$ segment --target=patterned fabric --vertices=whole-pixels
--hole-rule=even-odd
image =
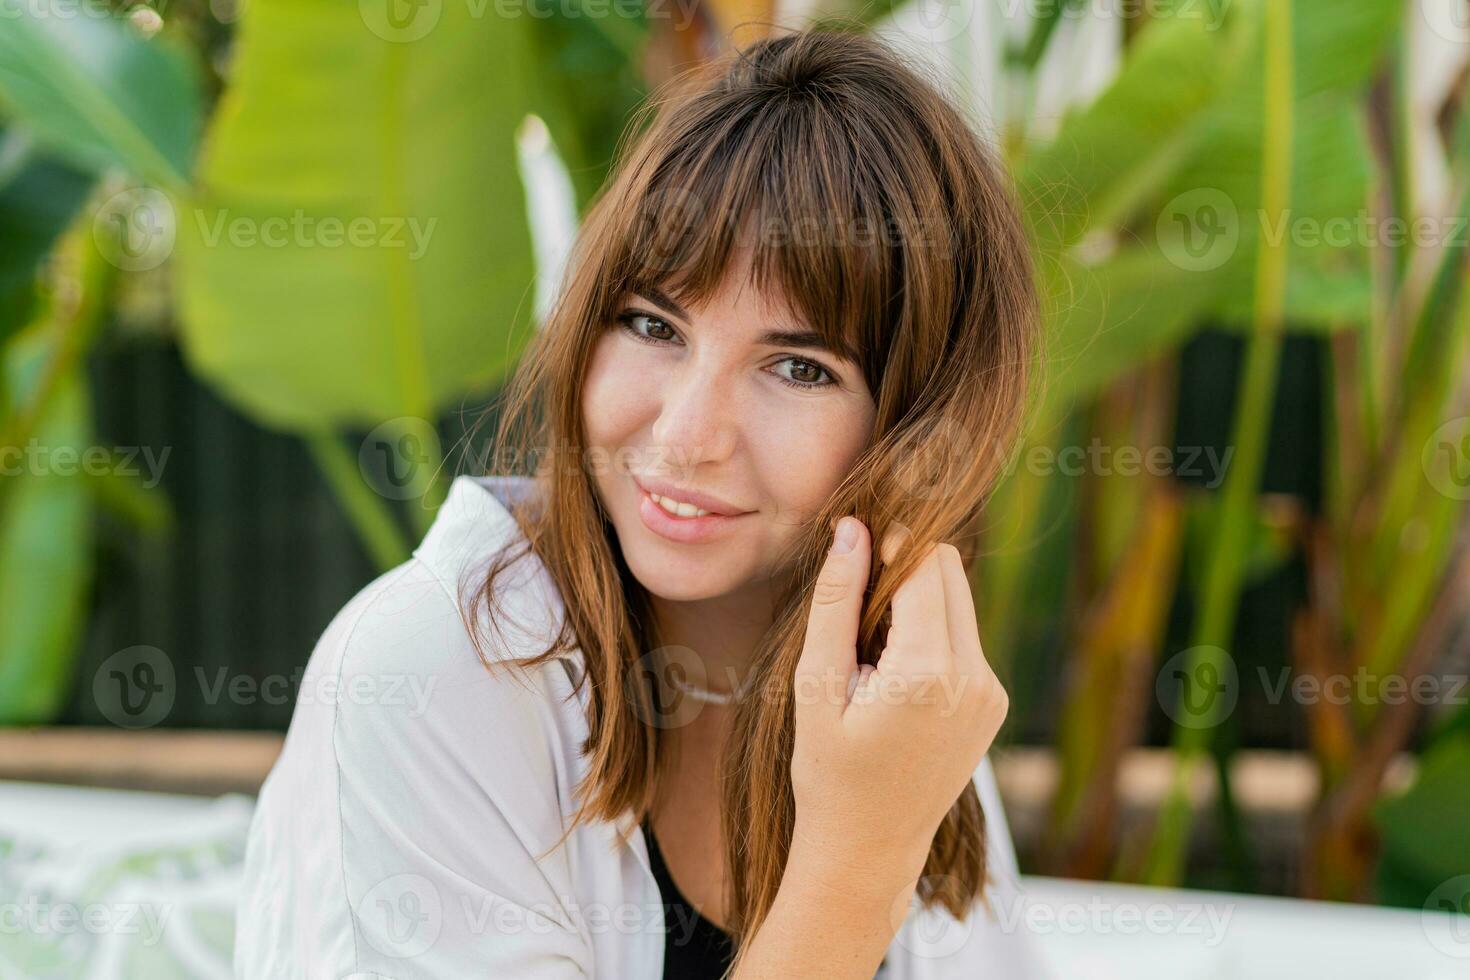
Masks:
[[[19,828],[0,818],[0,980],[112,980],[116,978],[162,980],[230,977],[235,908],[245,841],[253,804],[249,797],[229,794],[190,809],[186,820],[173,819],[149,829],[97,834],[105,843],[63,841],[45,832],[45,827]],[[67,789],[91,820],[105,823],[114,792]]]

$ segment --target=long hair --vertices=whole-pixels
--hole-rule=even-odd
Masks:
[[[815,28],[769,37],[683,75],[641,108],[619,142],[614,170],[583,221],[557,300],[504,393],[494,446],[540,459],[534,471],[540,506],[515,515],[566,603],[561,632],[547,651],[520,664],[537,664],[580,647],[588,705],[587,769],[573,822],[647,815],[666,762],[643,656],[656,646],[647,594],[624,563],[581,452],[583,380],[598,338],[613,322],[621,295],[650,284],[682,303],[699,304],[724,282],[735,247],[751,247],[750,273],[759,290],[776,289],[834,351],[852,352],[876,401],[874,436],[787,557],[791,574],[734,713],[720,772],[729,928],[742,948],[767,916],[782,878],[795,818],[790,772],[794,733],[792,686],[814,585],[838,516],[852,513],[868,524],[877,542],[895,521],[907,526],[916,542],[950,541],[972,562],[983,501],[1018,441],[1041,341],[1030,253],[1013,192],[995,153],[935,83],[909,68],[883,43],[853,31]],[[950,809],[935,835],[917,895],[963,919],[986,885],[984,814],[972,783]],[[875,561],[860,629],[858,662],[877,663],[890,599],[924,554],[915,547],[888,566]],[[487,609],[495,604],[494,580],[516,557],[505,553],[476,582]]]

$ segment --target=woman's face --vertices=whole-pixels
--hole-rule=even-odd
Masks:
[[[725,595],[781,574],[780,557],[836,489],[871,437],[876,408],[857,364],[826,350],[780,300],[763,300],[745,280],[743,266],[702,309],[683,309],[664,296],[627,293],[618,305],[619,317],[600,337],[591,359],[583,399],[584,426],[594,462],[593,478],[630,570],[650,593],[671,601],[689,601]],[[702,505],[707,516],[678,516],[663,509],[647,491]]]

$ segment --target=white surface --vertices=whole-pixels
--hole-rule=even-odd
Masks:
[[[1470,976],[1470,920],[1461,919],[1457,942],[1450,917],[1442,913],[1180,889],[1163,889],[1029,876],[1022,876],[1027,892],[1028,921],[1052,965],[1062,976],[1084,980],[1204,980],[1231,978],[1298,980],[1317,976],[1343,980],[1464,980]]]
[[[1027,898],[1017,906],[996,910],[1004,927],[1031,929],[1056,976],[1081,980],[1211,980],[1226,978],[1268,980],[1322,976],[1340,980],[1442,980],[1470,977],[1470,923],[1462,919],[1457,934],[1450,917],[1437,913],[1178,889],[1160,889],[1023,875]],[[198,833],[200,822],[218,810],[221,801],[194,797],[0,781],[0,831],[61,844],[111,850],[130,841]],[[249,802],[245,797],[226,797],[226,807]]]

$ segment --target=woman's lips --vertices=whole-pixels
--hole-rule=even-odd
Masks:
[[[638,509],[641,520],[649,530],[669,540],[681,543],[698,543],[717,535],[748,514],[730,515],[709,514],[697,517],[678,517],[666,511],[645,491],[635,483],[635,488],[639,495]]]

